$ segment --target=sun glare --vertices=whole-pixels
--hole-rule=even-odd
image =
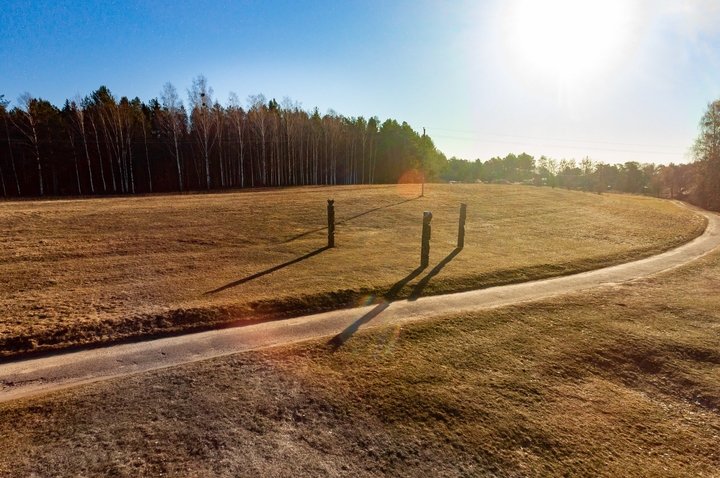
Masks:
[[[629,2],[625,0],[516,0],[511,6],[506,18],[508,22],[506,30],[510,49],[522,68],[527,68],[529,74],[547,76],[571,81],[591,75],[604,73],[621,58],[629,36],[629,18],[631,14]]]

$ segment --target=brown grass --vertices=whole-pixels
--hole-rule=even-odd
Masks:
[[[243,193],[84,200],[0,203],[0,312],[0,356],[216,326],[245,320],[270,319],[353,305],[384,293],[418,266],[420,222],[423,210],[434,211],[431,268],[454,250],[459,202],[468,203],[467,245],[421,292],[432,295],[587,270],[652,254],[680,244],[699,234],[705,225],[701,218],[668,202],[642,197],[590,194],[530,187],[481,185],[429,185],[425,198],[417,198],[417,185],[396,186],[309,188]],[[325,199],[335,197],[338,224],[336,249],[321,250],[325,243]],[[309,257],[244,283],[236,282],[315,252]],[[405,297],[424,275],[420,275],[397,294]]]
[[[337,352],[319,342],[227,357],[59,392],[47,397],[0,405],[0,476],[111,476],[335,476],[487,476],[716,476],[720,465],[720,334],[720,251],[684,268],[650,279],[536,303],[358,333]]]

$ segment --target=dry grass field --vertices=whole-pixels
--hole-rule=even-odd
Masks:
[[[264,320],[369,302],[404,280],[408,282],[395,296],[457,291],[587,270],[660,252],[691,239],[703,231],[704,219],[669,202],[643,197],[592,194],[531,187],[494,185],[428,185],[425,197],[418,198],[418,185],[312,188],[219,194],[0,203],[0,357],[53,349],[218,326],[249,320]],[[421,219],[424,209],[434,212],[431,260],[427,270],[418,272]],[[336,199],[337,249],[325,249],[326,198]],[[466,248],[454,256],[459,203],[468,203]]]
[[[625,476],[716,476],[720,467],[720,300],[720,251],[691,264],[652,278],[541,302],[357,333],[338,350],[317,342],[210,360],[63,391],[41,398],[0,404],[0,475],[5,476],[315,476]]]

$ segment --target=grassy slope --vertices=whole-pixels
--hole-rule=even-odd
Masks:
[[[0,357],[31,351],[206,327],[240,320],[277,317],[351,305],[382,294],[417,268],[422,210],[434,211],[431,268],[454,250],[459,202],[469,203],[466,247],[426,285],[423,295],[462,290],[586,270],[655,253],[681,243],[700,233],[705,225],[701,218],[668,202],[642,197],[599,195],[531,187],[476,185],[429,185],[425,198],[417,198],[417,185],[400,186],[311,188],[246,193],[10,203],[0,204],[0,312]],[[336,198],[338,225],[336,249],[319,251],[325,242],[325,198]],[[266,275],[213,293],[207,293],[312,252],[317,254]],[[401,297],[409,294],[423,273],[397,294]]]
[[[461,476],[715,476],[720,468],[720,295],[720,251],[688,266],[650,279],[537,303],[359,333],[334,353],[323,343],[311,343],[218,359],[60,392],[48,397],[0,405],[0,475],[23,476],[31,474],[138,476],[164,473],[174,476],[320,476],[324,475]]]

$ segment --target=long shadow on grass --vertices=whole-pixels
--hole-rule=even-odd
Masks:
[[[330,247],[325,246],[295,259],[286,262],[268,269],[227,284],[205,293],[205,295],[215,294],[230,288],[235,287],[258,278],[277,271],[284,268],[308,259],[321,253]]]
[[[450,262],[461,252],[462,248],[457,246],[454,250],[439,263],[420,281],[416,284],[408,300],[413,301],[417,300],[422,294],[425,288],[433,277],[435,276]]]
[[[406,277],[394,285],[384,296],[382,302],[331,339],[328,344],[334,351],[343,345],[362,325],[367,323],[384,311],[397,296],[404,286],[421,273],[426,268],[421,266],[416,269]],[[439,263],[419,282],[415,286],[408,300],[417,300],[421,295],[423,291],[432,278],[436,275],[461,252],[462,248],[458,246]]]
[[[335,222],[336,225],[346,223],[350,221],[374,212],[384,209],[396,206],[412,201],[419,199],[421,196],[408,199],[387,205],[374,208],[368,210],[350,217]],[[298,239],[327,229],[327,226],[310,230],[292,237],[280,243],[284,244],[288,243]]]
[[[373,309],[351,324],[344,330],[332,338],[327,344],[334,350],[336,350],[341,346],[358,330],[360,326],[370,321],[384,311],[392,301],[396,299],[397,295],[404,286],[420,274],[425,268],[425,266],[420,266],[413,271],[407,276],[392,286],[384,295],[380,303],[376,305]]]

